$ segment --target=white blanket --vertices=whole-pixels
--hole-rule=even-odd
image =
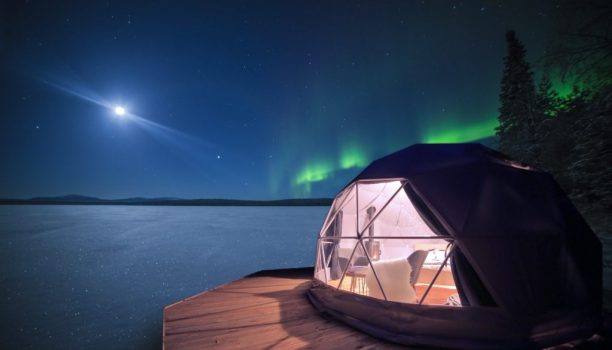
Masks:
[[[409,303],[417,303],[417,297],[416,293],[410,282],[411,267],[406,258],[373,262],[375,272],[384,290],[387,300],[391,301]],[[368,268],[366,272],[366,284],[368,288],[370,296],[384,300],[383,294],[377,282],[372,268]]]

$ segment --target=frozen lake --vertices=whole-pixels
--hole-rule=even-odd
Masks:
[[[207,289],[262,269],[310,266],[314,263],[315,240],[328,207],[179,207],[137,206],[0,206],[0,348],[72,349],[103,348],[161,348],[162,310],[164,306]]]

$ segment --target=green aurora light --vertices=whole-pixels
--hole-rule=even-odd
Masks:
[[[355,147],[345,150],[341,155],[339,161],[339,165],[340,169],[348,169],[356,167],[364,167],[368,165],[370,161],[365,153],[359,149]]]
[[[335,169],[332,162],[324,161],[313,161],[304,166],[301,171],[299,171],[294,180],[293,189],[294,194],[298,196],[310,196],[312,189],[311,185],[316,182],[323,181],[329,178],[333,173]]]
[[[331,162],[323,161],[315,161],[306,165],[297,175],[295,179],[295,185],[301,185],[308,184],[314,182],[322,181],[328,178],[335,169]]]
[[[567,97],[573,93],[574,89],[574,85],[570,83],[562,82],[560,80],[556,80],[554,81],[553,82],[552,89],[557,93],[559,97],[563,98]]]
[[[585,90],[586,84],[575,77],[568,77],[562,78],[558,73],[553,76],[551,80],[552,86],[552,90],[554,90],[560,98],[566,98],[573,93],[575,88],[578,88],[580,90]]]
[[[494,136],[495,134],[495,129],[499,124],[497,118],[493,118],[467,126],[450,128],[443,130],[428,130],[424,135],[422,139],[422,143],[458,143],[474,141]]]
[[[345,146],[338,156],[335,160],[322,158],[308,162],[301,169],[293,178],[292,185],[294,195],[299,196],[309,196],[312,192],[312,185],[315,183],[325,181],[333,178],[338,171],[349,169],[363,168],[371,162],[369,155],[360,147],[354,145],[350,147]],[[447,124],[447,128],[443,129],[436,129],[432,128],[426,131],[422,137],[420,142],[427,143],[456,143],[469,142],[491,137],[495,135],[495,129],[498,125],[498,118],[492,118],[465,126],[456,126],[456,124]]]
[[[366,153],[358,147],[354,146],[343,149],[336,162],[324,160],[311,161],[298,172],[294,179],[293,185],[295,193],[301,195],[310,195],[312,190],[311,185],[314,183],[326,180],[334,176],[337,171],[355,168],[361,168],[367,166],[370,161]]]

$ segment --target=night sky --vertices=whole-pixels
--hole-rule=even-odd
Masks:
[[[3,2],[1,10],[0,73],[0,197],[9,198],[79,194],[105,198],[152,197],[265,199],[332,196],[367,164],[379,157],[417,142],[465,142],[493,136],[496,123],[499,87],[505,52],[504,31],[514,29],[527,48],[532,64],[543,55],[555,2],[437,1],[306,2],[288,1],[201,2],[171,1],[31,1]],[[123,117],[114,113],[115,106],[123,106],[127,112]]]

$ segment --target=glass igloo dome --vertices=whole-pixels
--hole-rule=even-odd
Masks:
[[[317,309],[370,334],[398,343],[470,349],[544,348],[577,339],[587,339],[601,327],[601,243],[551,176],[522,164],[479,144],[439,144],[435,145],[414,145],[374,161],[336,196],[318,238],[314,280],[306,295]]]
[[[338,194],[332,205],[319,236],[315,274],[316,279],[338,289],[383,300],[410,303],[460,306],[450,264],[448,260],[452,251],[452,239],[436,235],[424,221],[406,194],[406,179],[385,179],[383,180],[359,180],[354,182]]]

